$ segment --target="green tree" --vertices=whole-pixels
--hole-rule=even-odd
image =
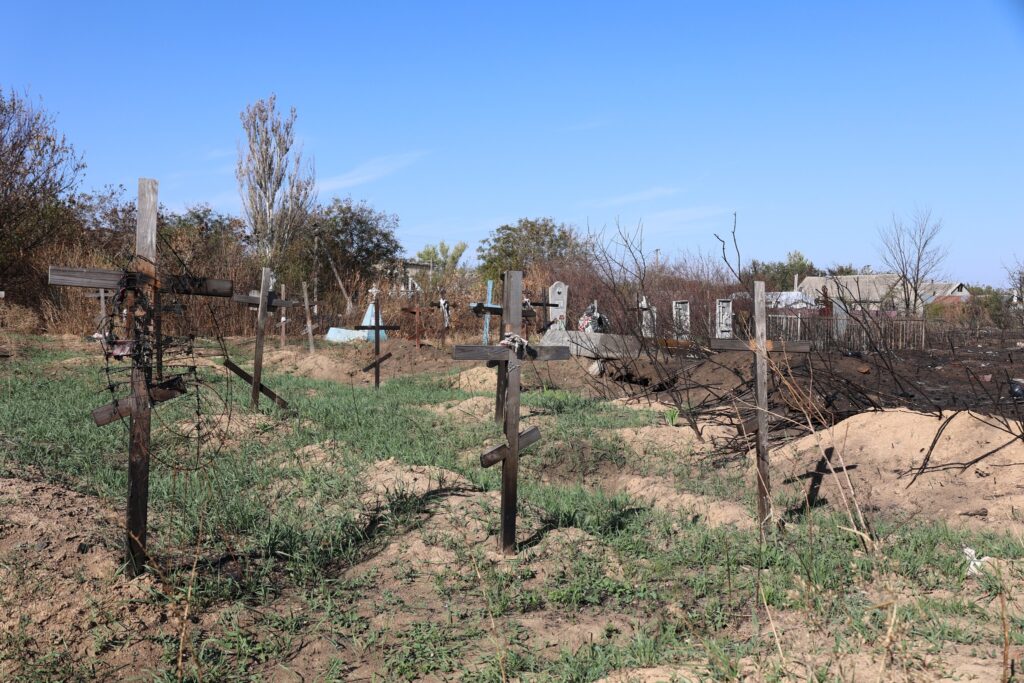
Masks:
[[[314,268],[324,281],[332,279],[337,283],[346,303],[346,313],[351,313],[358,298],[360,285],[368,287],[384,273],[389,272],[399,260],[403,249],[396,236],[399,220],[397,215],[375,210],[365,202],[334,198],[329,205],[320,207],[315,211],[312,229],[303,232],[300,238],[294,241],[282,268],[282,273],[293,281],[307,280]]]
[[[435,278],[443,279],[457,270],[462,257],[468,246],[465,242],[459,242],[451,246],[442,240],[436,245],[427,245],[416,254],[416,261],[432,264]]]
[[[565,261],[584,254],[589,250],[589,243],[580,237],[572,227],[563,223],[559,224],[550,218],[527,219],[522,217],[513,225],[507,224],[499,226],[489,237],[483,240],[477,250],[480,261],[479,271],[482,277],[496,280],[505,270],[525,270],[537,263]]]
[[[788,253],[785,261],[765,262],[752,260],[749,267],[749,273],[752,278],[765,281],[768,291],[787,291],[792,289],[794,276],[804,277],[810,275],[819,275],[823,274],[811,261],[799,251],[795,250]]]

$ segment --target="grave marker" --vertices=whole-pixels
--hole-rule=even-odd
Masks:
[[[527,359],[542,361],[569,359],[569,348],[565,346],[530,347],[519,334],[522,320],[522,271],[509,271],[504,274],[503,301],[501,308],[489,304],[485,310],[489,313],[502,315],[502,341],[496,346],[454,346],[452,357],[456,360],[481,360],[497,364],[498,372],[495,421],[503,424],[507,443],[498,446],[481,455],[481,466],[486,467],[502,462],[501,517],[499,541],[502,552],[508,556],[516,552],[516,532],[518,465],[520,450],[540,439],[540,431],[536,426],[520,433],[520,376],[522,362]]]
[[[381,331],[395,331],[401,329],[398,325],[387,326],[381,324],[379,300],[379,289],[375,286],[369,291],[373,300],[374,316],[374,325],[360,325],[355,327],[356,330],[370,330],[374,331],[374,360],[368,365],[362,369],[363,372],[374,371],[374,383],[375,389],[379,389],[380,381],[380,367],[383,362],[393,355],[389,352],[381,357],[380,351],[380,335]]]
[[[113,303],[119,299],[127,312],[126,321],[127,340],[107,339],[109,346],[121,345],[132,358],[131,395],[92,412],[97,425],[108,424],[121,417],[129,416],[128,490],[126,508],[126,558],[129,573],[135,575],[143,570],[147,555],[149,472],[152,404],[172,399],[185,393],[184,382],[179,378],[153,383],[154,363],[166,342],[159,332],[160,292],[205,296],[231,297],[233,289],[231,281],[157,274],[156,267],[158,184],[157,180],[141,178],[139,182],[135,257],[130,271],[96,269],[49,267],[49,285],[97,288],[116,292]]]
[[[258,408],[259,397],[261,393],[267,394],[270,390],[261,384],[262,369],[266,327],[269,312],[294,306],[296,302],[277,297],[277,293],[270,289],[273,276],[270,268],[264,267],[261,272],[261,287],[257,294],[242,295],[236,294],[231,297],[234,302],[257,306],[256,339],[253,364],[253,372],[251,376],[237,372],[233,363],[229,366],[225,365],[241,378],[251,384],[250,404],[252,409]]]
[[[716,316],[715,339],[733,339],[732,311],[732,299],[716,299]]]
[[[688,300],[677,300],[672,302],[673,310],[673,322],[675,335],[676,339],[683,340],[688,339],[690,334],[690,304]]]
[[[646,296],[643,296],[638,305],[638,310],[640,314],[641,335],[645,338],[654,338],[656,334],[657,311],[656,307],[648,303]]]
[[[767,440],[768,432],[767,370],[769,352],[774,351],[807,353],[811,350],[810,342],[791,342],[771,341],[766,339],[767,325],[765,287],[764,281],[754,281],[754,312],[755,340],[712,339],[710,346],[716,350],[741,350],[754,352],[755,358],[756,439],[756,453],[758,520],[762,540],[767,536],[772,526],[774,515],[771,498],[770,465]]]
[[[548,300],[551,304],[550,311],[550,322],[549,329],[561,330],[562,331],[566,330],[566,323],[568,296],[568,287],[564,282],[556,281],[548,289]]]

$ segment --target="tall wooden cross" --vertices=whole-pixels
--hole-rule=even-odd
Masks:
[[[502,462],[500,547],[503,554],[510,555],[516,552],[516,528],[518,469],[520,450],[540,440],[540,430],[535,426],[523,432],[519,431],[520,409],[520,374],[523,361],[528,359],[541,361],[566,360],[570,357],[568,346],[553,346],[531,347],[519,336],[522,320],[522,271],[509,271],[504,274],[503,303],[501,307],[487,305],[484,312],[502,316],[502,341],[496,346],[455,345],[452,357],[456,360],[481,360],[496,364],[498,373],[495,420],[503,426],[507,444],[502,444],[482,454],[480,460],[484,468]]]
[[[768,446],[768,419],[767,380],[768,354],[774,351],[794,353],[808,353],[811,349],[810,342],[792,342],[766,340],[766,308],[765,285],[763,281],[754,281],[754,340],[728,339],[710,339],[710,347],[715,350],[731,350],[750,351],[755,354],[754,368],[756,412],[756,450],[757,496],[759,525],[762,540],[768,535],[773,524],[774,515],[771,498],[770,465]]]
[[[156,266],[158,182],[151,179],[139,179],[135,259],[130,271],[49,267],[49,285],[58,285],[107,289],[116,292],[113,300],[127,311],[126,326],[127,340],[106,339],[108,346],[125,348],[132,361],[130,397],[102,407],[92,413],[97,426],[107,424],[130,415],[130,430],[126,519],[126,545],[128,569],[133,575],[141,572],[145,566],[148,516],[149,471],[152,404],[182,395],[186,388],[180,377],[159,381],[159,368],[154,379],[154,363],[166,342],[159,331],[161,293],[230,297],[234,291],[231,281],[158,274]]]
[[[250,400],[252,409],[258,408],[259,397],[261,393],[268,395],[282,408],[286,408],[288,404],[278,397],[261,383],[266,326],[269,312],[288,308],[296,305],[296,301],[290,301],[278,296],[270,287],[273,277],[271,269],[264,267],[261,273],[261,285],[258,296],[236,294],[231,297],[234,302],[257,306],[256,340],[255,344],[253,373],[250,378],[246,372],[239,373],[233,363],[224,365],[251,384],[251,391]]]
[[[379,298],[379,290],[375,285],[370,291],[373,302],[374,314],[374,325],[360,325],[355,327],[356,330],[370,330],[374,331],[374,360],[368,365],[361,370],[368,373],[371,369],[374,371],[374,383],[375,389],[379,389],[380,381],[380,368],[382,363],[393,355],[389,352],[381,356],[380,351],[380,335],[381,331],[396,331],[400,329],[400,326],[394,325],[381,325]]]

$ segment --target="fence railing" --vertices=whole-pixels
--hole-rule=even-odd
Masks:
[[[868,351],[877,349],[900,350],[939,348],[961,345],[968,340],[977,338],[980,330],[963,325],[940,320],[931,320],[921,317],[895,317],[883,315],[830,316],[783,314],[768,314],[768,338],[790,341],[810,341],[816,349],[824,350],[831,348],[854,351]]]

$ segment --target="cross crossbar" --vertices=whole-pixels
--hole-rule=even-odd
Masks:
[[[105,426],[130,415],[135,408],[135,399],[132,395],[127,398],[115,400],[111,403],[93,410],[91,414],[95,424],[99,426]],[[150,401],[154,403],[161,403],[183,395],[187,392],[183,379],[179,376],[175,376],[150,388],[149,395]]]
[[[380,364],[392,357],[392,352],[388,352],[376,358],[376,359],[366,366],[360,371],[364,372],[369,372],[369,371],[379,367]]]
[[[480,465],[484,468],[488,468],[504,460],[509,455],[509,447],[505,444],[500,444],[480,455]],[[533,426],[519,433],[519,448],[521,450],[539,441],[541,437],[541,433],[539,427]]]
[[[468,309],[477,316],[488,314],[502,316],[504,308],[500,305],[477,302],[471,302]],[[536,312],[524,303],[521,315],[523,317],[531,318],[536,316]],[[547,304],[533,304],[534,307],[542,307]]]
[[[298,301],[278,298],[274,292],[270,292],[268,296],[268,308],[272,309],[293,307],[298,305]],[[240,294],[235,294],[231,297],[233,302],[246,304],[254,306],[259,306],[261,299],[257,296],[246,295]]]
[[[105,269],[83,268],[73,268],[49,266],[48,284],[58,286],[84,287],[117,291],[121,286],[133,288],[156,283],[160,291],[179,294],[220,297],[233,297],[233,283],[229,280],[178,275],[164,275],[154,278],[142,273]]]

